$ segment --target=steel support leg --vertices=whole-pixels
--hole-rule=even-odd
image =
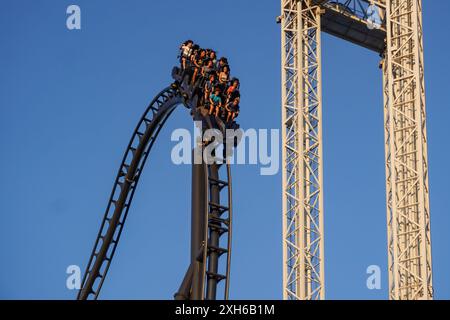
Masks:
[[[192,160],[192,197],[191,240],[191,263],[193,266],[193,275],[191,299],[194,300],[204,300],[204,278],[203,271],[204,267],[202,261],[198,259],[200,251],[204,244],[205,238],[205,216],[207,213],[207,202],[205,198],[206,192],[205,173],[206,167],[206,163],[199,164],[195,164],[194,157],[195,159],[195,152],[202,152],[194,148]]]
[[[387,46],[383,68],[385,108],[384,106],[385,122],[387,218],[388,229],[389,299],[433,299],[430,224],[426,118],[424,76],[422,13],[421,0],[388,0],[386,25],[387,33]]]
[[[283,299],[325,299],[324,277],[323,203],[322,111],[321,84],[321,14],[320,7],[309,0],[282,0],[282,13],[281,17],[282,31],[282,92],[283,194]]]

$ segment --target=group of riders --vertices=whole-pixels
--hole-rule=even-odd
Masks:
[[[239,113],[240,92],[239,91],[240,84],[239,79],[230,77],[230,69],[227,58],[223,57],[218,59],[215,51],[211,49],[202,49],[199,45],[194,44],[192,40],[188,40],[180,46],[180,55],[179,55],[182,73],[188,76],[188,80],[191,85],[199,89],[199,98],[197,107],[204,108],[207,113],[221,119],[224,123],[230,123],[234,121]]]

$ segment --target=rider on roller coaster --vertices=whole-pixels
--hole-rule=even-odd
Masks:
[[[180,61],[182,77],[187,76],[189,84],[196,89],[199,97],[196,108],[203,114],[208,114],[221,120],[228,127],[235,124],[235,120],[239,113],[240,91],[239,92],[240,83],[238,78],[230,78],[230,69],[227,58],[223,57],[218,60],[216,59],[217,55],[215,51],[211,49],[204,49],[197,45],[192,40],[188,40],[180,46]]]

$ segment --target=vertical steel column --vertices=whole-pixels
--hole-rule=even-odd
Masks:
[[[389,270],[389,299],[433,299],[431,253],[428,175],[426,118],[424,76],[422,17],[421,0],[388,0],[386,11],[387,47],[383,70],[385,107],[386,179]]]
[[[206,190],[205,180],[206,178],[206,163],[197,164],[195,163],[196,153],[199,153],[201,159],[202,148],[197,146],[193,151],[192,160],[192,184],[191,221],[191,264],[193,269],[192,274],[192,290],[190,300],[204,300],[204,295],[203,290],[204,286],[203,263],[198,258],[205,241],[204,231],[205,229],[205,217],[207,213],[206,202],[205,198]]]
[[[323,233],[322,128],[321,67],[320,8],[309,0],[282,0],[281,22],[282,26],[282,122],[283,192],[283,299],[323,299],[325,295],[324,289],[324,248]]]

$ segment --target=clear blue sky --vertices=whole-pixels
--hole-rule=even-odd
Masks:
[[[229,58],[233,72],[242,81],[241,123],[244,128],[280,128],[280,30],[274,19],[279,13],[279,0],[243,1],[229,0],[216,7],[208,0],[179,1],[99,1],[44,1],[3,0],[0,5],[0,136],[2,177],[0,187],[0,298],[53,299],[73,299],[76,293],[65,288],[66,266],[77,263],[84,269],[92,248],[122,154],[137,120],[152,97],[170,82],[170,71],[176,60],[178,45],[190,37],[205,47],[213,47]],[[325,232],[327,298],[383,299],[387,297],[387,271],[382,98],[379,56],[324,34],[323,44]],[[143,175],[117,252],[102,292],[101,298],[171,299],[181,280],[189,261],[190,167],[172,165],[170,134],[174,128],[193,128],[185,110],[180,108],[161,134]],[[231,298],[281,299],[281,175],[260,177],[258,166],[234,166],[235,227]],[[424,1],[425,53],[429,140],[434,283],[437,298],[450,299],[450,259],[449,160],[450,72],[447,18],[450,7],[449,1]],[[82,31],[66,30],[66,7],[74,2],[82,9]],[[382,290],[369,291],[366,287],[366,267],[379,264],[383,272]]]

